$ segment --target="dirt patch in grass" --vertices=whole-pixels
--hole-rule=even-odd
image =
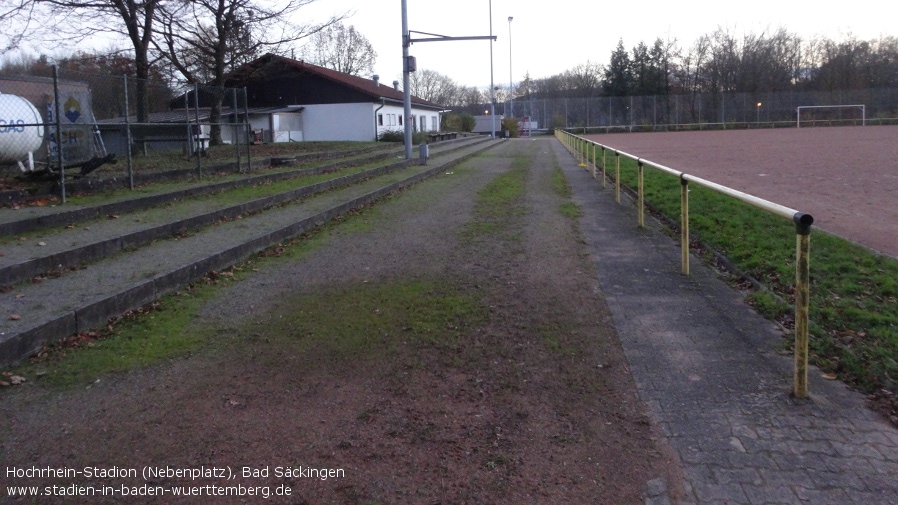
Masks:
[[[682,480],[645,416],[574,220],[561,214],[562,196],[553,188],[550,140],[509,142],[443,176],[416,187],[331,229],[311,252],[255,266],[260,271],[236,281],[197,312],[192,324],[207,335],[207,345],[191,354],[128,372],[102,375],[74,389],[56,391],[35,380],[0,399],[3,439],[0,448],[7,466],[141,468],[145,465],[179,468],[227,467],[238,474],[234,479],[160,477],[149,482],[167,489],[180,485],[267,486],[270,493],[289,488],[292,496],[274,496],[267,502],[299,504],[517,503],[644,503],[649,479]],[[168,495],[165,503],[239,503],[259,501],[242,496],[182,499]],[[141,479],[117,478],[111,484],[143,485]],[[119,503],[120,497],[94,497],[90,503]],[[75,503],[70,499],[44,497],[40,503]],[[159,503],[159,498],[137,497],[129,503]],[[70,480],[82,484],[103,482],[81,476]],[[340,475],[320,474],[321,470],[342,470]],[[21,479],[20,485],[41,481],[48,479]]]

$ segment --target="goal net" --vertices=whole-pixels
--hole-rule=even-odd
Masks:
[[[796,108],[797,116],[797,127],[808,126],[825,126],[848,125],[865,125],[865,105],[826,105],[822,106],[800,106]]]

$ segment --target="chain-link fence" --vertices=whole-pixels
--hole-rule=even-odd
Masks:
[[[249,121],[251,117],[244,90],[195,85],[178,89],[160,81],[142,81],[124,76],[117,77],[74,72],[57,72],[51,77],[21,76],[0,76],[0,162],[6,187],[16,187],[15,181],[49,179],[58,182],[54,190],[65,200],[66,190],[78,191],[81,186],[133,187],[143,183],[179,175],[201,177],[207,172],[242,171],[249,167],[250,156],[249,143],[254,140]]]
[[[739,93],[720,94],[700,93],[685,95],[540,99],[515,98],[514,110],[516,117],[528,117],[542,128],[583,128],[589,131],[627,131],[744,128],[783,126],[796,126],[796,109],[801,106],[863,105],[865,109],[855,108],[821,108],[801,112],[802,126],[868,124],[898,124],[898,87],[849,91],[813,92]]]

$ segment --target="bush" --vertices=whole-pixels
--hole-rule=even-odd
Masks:
[[[378,137],[378,141],[385,142],[396,142],[400,143],[404,142],[404,132],[401,130],[389,130],[384,132]]]
[[[476,119],[472,115],[464,113],[450,113],[452,114],[447,114],[442,117],[442,128],[444,131],[471,132],[476,124]]]
[[[404,130],[393,130],[383,132],[378,139],[380,142],[387,142],[404,143]],[[423,132],[413,132],[412,140],[412,144],[416,145],[427,142],[427,134]]]
[[[504,136],[504,131],[509,130],[509,136],[513,138],[519,136],[519,124],[516,118],[506,118],[502,120],[502,130],[501,135]]]

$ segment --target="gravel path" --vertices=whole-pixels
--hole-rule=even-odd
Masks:
[[[558,161],[550,139],[507,141],[443,175],[411,188],[352,219],[353,227],[334,226],[315,250],[297,260],[275,262],[220,292],[194,323],[219,335],[201,351],[149,369],[104,377],[88,389],[54,393],[34,384],[0,398],[0,427],[6,435],[0,447],[8,465],[117,465],[124,468],[164,464],[188,468],[203,465],[304,466],[345,469],[346,477],[325,480],[298,478],[236,479],[237,484],[288,485],[295,493],[290,499],[273,497],[271,503],[571,503],[640,504],[677,495],[682,478],[640,403],[575,221],[560,214],[559,206],[567,200],[554,191],[551,180]],[[385,358],[325,359],[316,350],[266,342],[266,330],[293,313],[300,299],[415,281],[451,284],[482,301],[488,320],[462,335],[459,345],[402,342]],[[527,189],[510,218],[495,218],[498,232],[470,236],[468,225],[483,217],[475,211],[476,193],[496,177],[511,170],[524,170]],[[90,503],[115,503],[119,500],[99,497]],[[221,498],[214,503],[241,503],[245,500]],[[155,484],[172,486],[175,479],[158,479]],[[134,498],[133,503],[152,503],[156,500]]]

